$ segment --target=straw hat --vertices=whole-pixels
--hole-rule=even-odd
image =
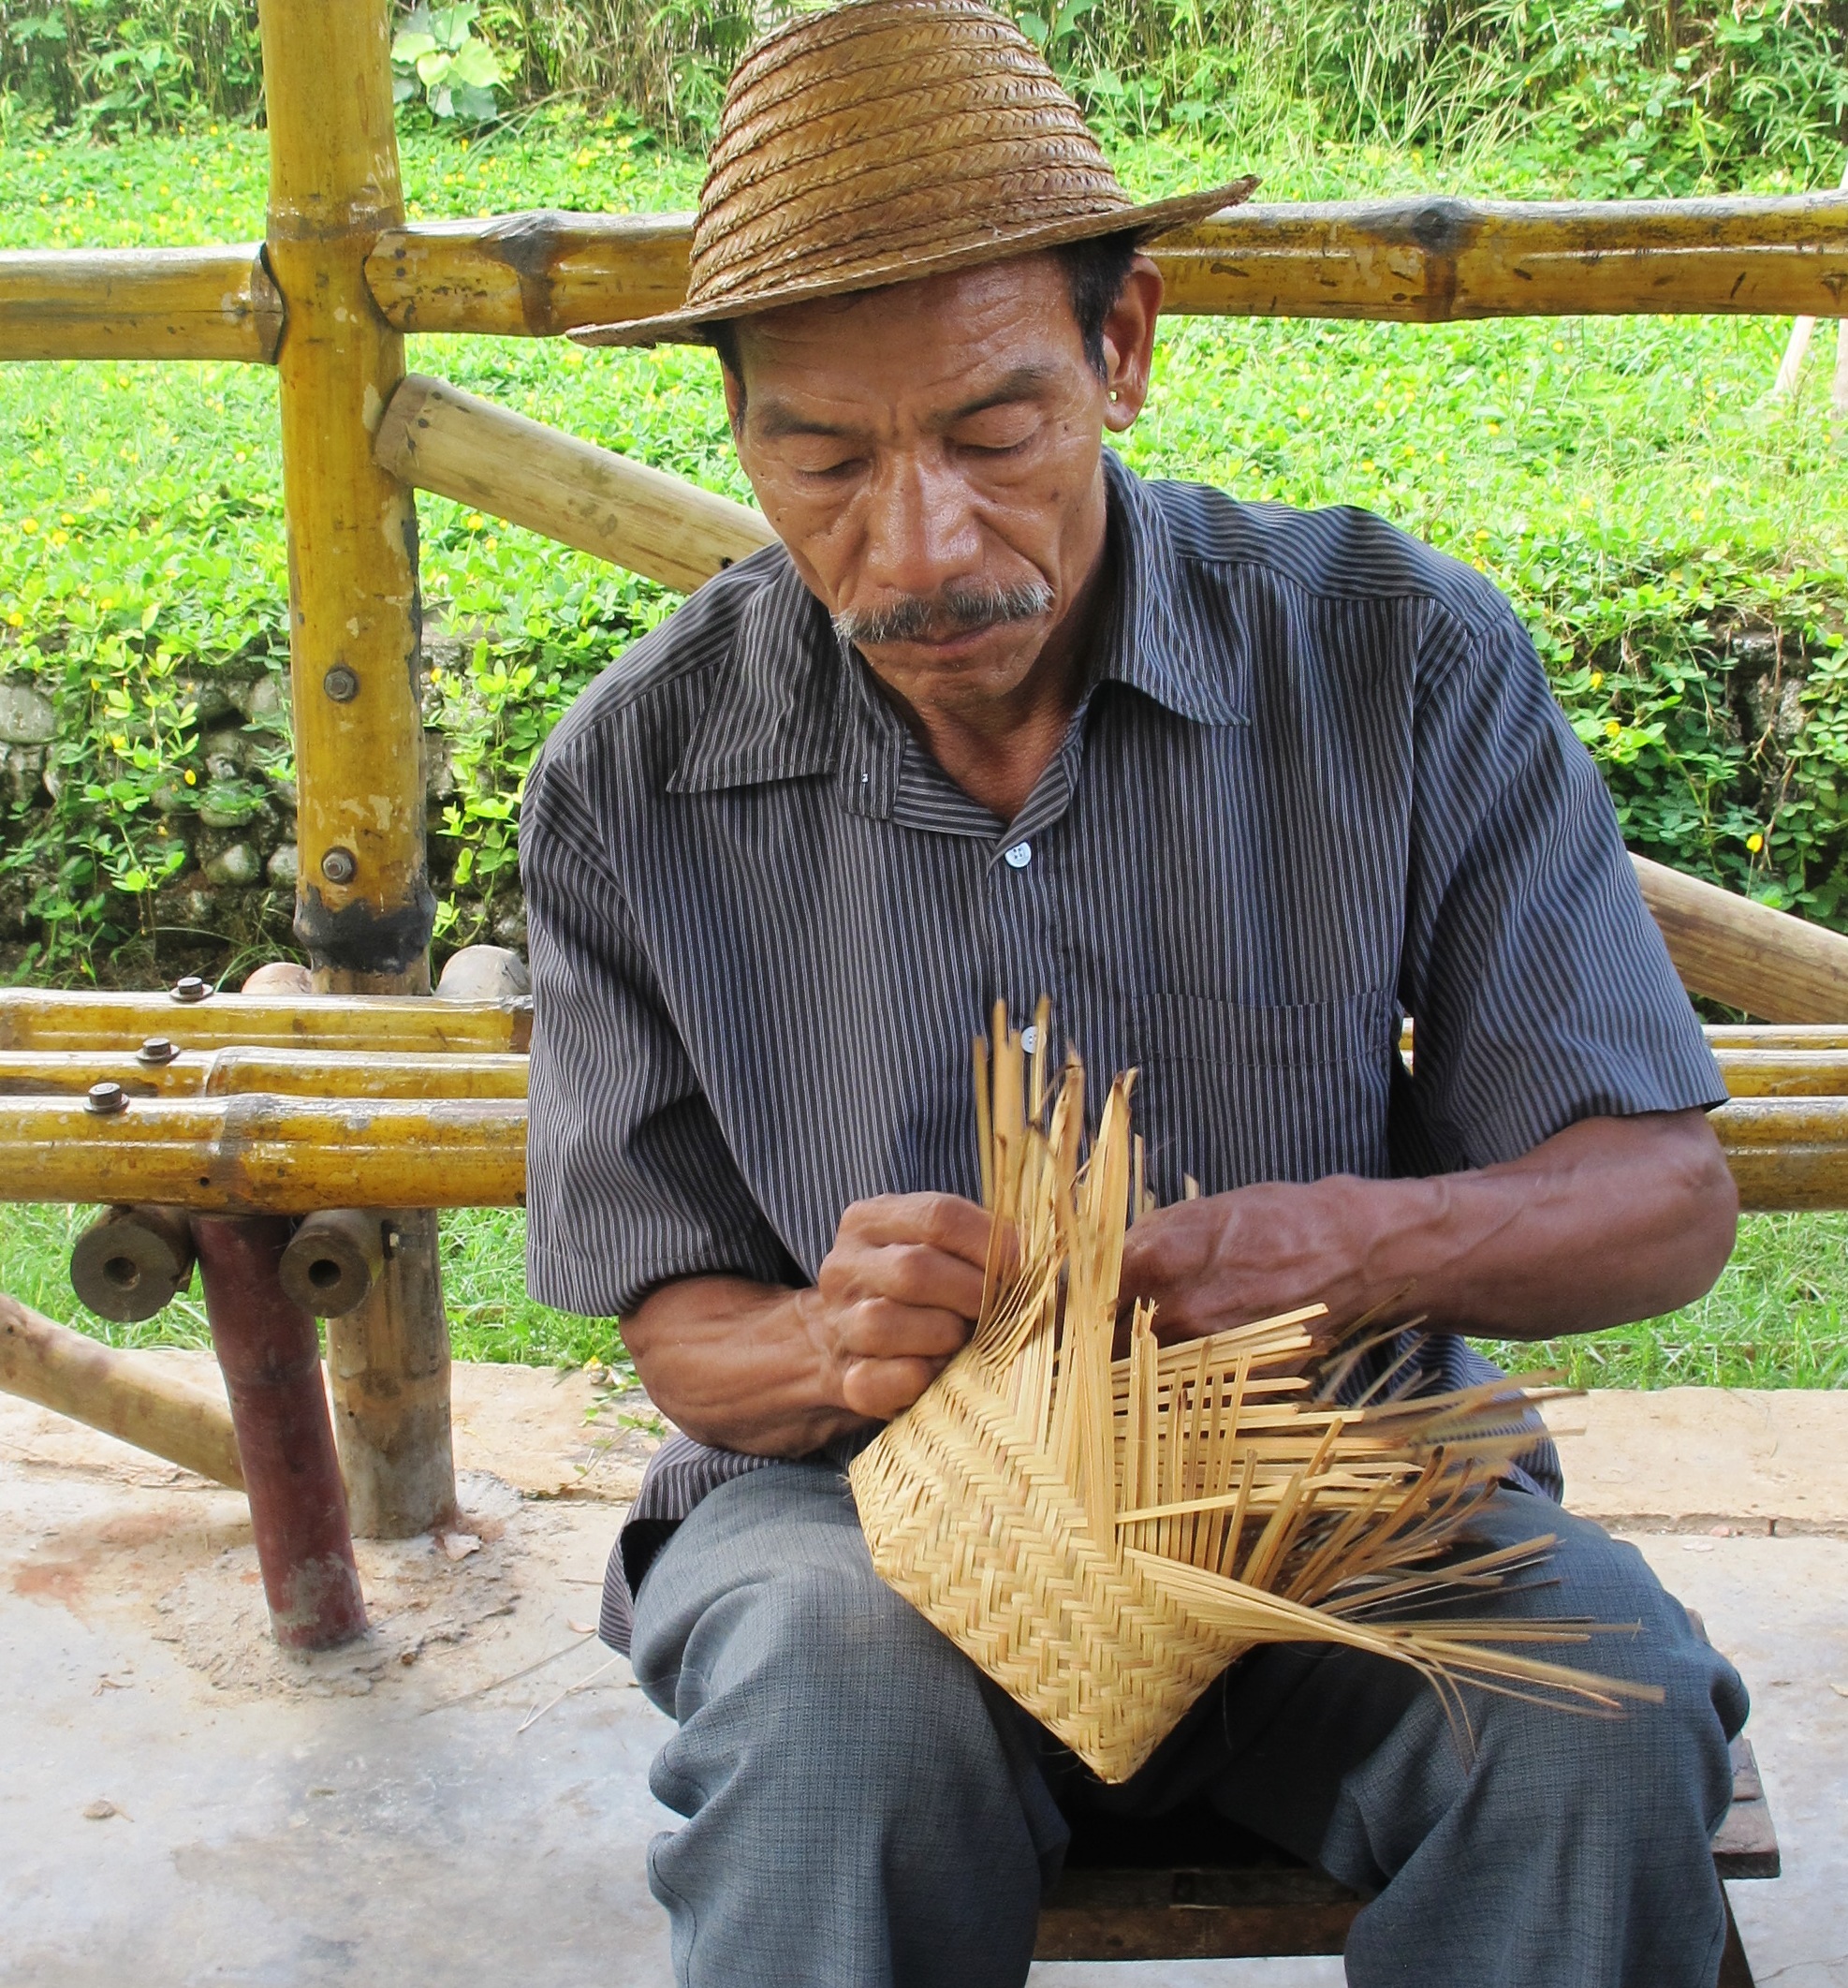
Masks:
[[[704,341],[705,325],[803,302],[882,287],[1117,232],[1147,240],[1249,197],[1251,178],[1192,195],[1138,205],[1123,191],[1074,102],[1013,23],[975,0],[857,0],[822,13],[803,15],[755,43],[733,74],[699,205],[685,306],[650,318],[582,328],[571,335],[588,346]]]

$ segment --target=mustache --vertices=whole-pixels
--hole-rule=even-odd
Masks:
[[[990,627],[1035,619],[1049,611],[1054,600],[1052,588],[1042,580],[1005,585],[969,582],[956,583],[931,596],[908,596],[871,609],[852,611],[832,617],[837,635],[844,641],[857,646],[873,646],[974,632]]]

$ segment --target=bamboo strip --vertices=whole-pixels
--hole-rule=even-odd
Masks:
[[[531,1040],[531,1001],[468,1002],[374,995],[325,1000],[313,996],[219,994],[189,1003],[165,994],[86,993],[8,987],[0,991],[0,1049],[42,1052],[138,1051],[148,1038],[165,1038],[181,1051],[298,1047],[386,1054],[464,1052],[524,1053]]]
[[[1524,1657],[1508,1645],[1583,1638],[1582,1624],[1433,1622],[1389,1612],[1401,1597],[1423,1603],[1478,1501],[1494,1494],[1512,1454],[1533,1436],[1506,1430],[1538,1395],[1507,1381],[1371,1410],[1325,1405],[1295,1382],[1293,1398],[1260,1398],[1252,1369],[1296,1362],[1311,1344],[1295,1314],[1166,1350],[1156,1347],[1150,1306],[1134,1307],[1126,1358],[1112,1362],[1122,1238],[1142,1200],[1135,1185],[1127,1079],[1113,1083],[1085,1167],[1073,1165],[1068,1132],[1080,1074],[1069,1064],[1048,1121],[1042,1057],[1028,1062],[997,1009],[992,1072],[996,1233],[1012,1222],[1020,1265],[1004,1283],[994,1270],[970,1347],[850,1466],[862,1525],[880,1574],[1107,1780],[1132,1774],[1216,1673],[1243,1650],[1264,1641],[1327,1641],[1396,1657],[1424,1673],[1460,1717],[1459,1681],[1613,1713],[1635,1689]],[[1514,1554],[1464,1559],[1461,1583],[1479,1591],[1547,1550],[1538,1539]]]

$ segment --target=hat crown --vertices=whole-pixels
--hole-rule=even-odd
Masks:
[[[743,57],[729,86],[694,233],[687,308],[716,308],[790,287],[836,292],[981,258],[1016,234],[1096,225],[1136,212],[1071,98],[1014,23],[975,0],[854,0],[826,12],[802,16],[760,39]]]

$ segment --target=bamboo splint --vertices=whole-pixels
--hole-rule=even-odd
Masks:
[[[1440,1619],[1424,1612],[1448,1583],[1480,1587],[1545,1556],[1551,1537],[1435,1568],[1533,1433],[1511,1428],[1542,1393],[1510,1383],[1355,1409],[1320,1400],[1296,1370],[1311,1352],[1315,1305],[1173,1347],[1157,1345],[1151,1306],[1136,1307],[1126,1358],[1115,1358],[1119,1276],[1136,1174],[1128,1114],[1133,1072],[1112,1084],[1089,1160],[1080,1166],[1084,1077],[1074,1058],[1048,1095],[1044,1004],[1032,1062],[997,1009],[991,1083],[985,1044],[975,1045],[984,1196],[996,1215],[983,1307],[971,1342],[912,1408],[890,1424],[850,1469],[860,1517],[876,1569],[999,1685],[1109,1782],[1132,1774],[1226,1664],[1264,1642],[1318,1642],[1365,1650],[1413,1665],[1458,1709],[1459,1682],[1557,1699],[1607,1714],[1650,1691],[1525,1655],[1505,1645],[1585,1641],[1583,1623]],[[1018,1237],[1017,1267],[1003,1267],[1007,1236]]]

